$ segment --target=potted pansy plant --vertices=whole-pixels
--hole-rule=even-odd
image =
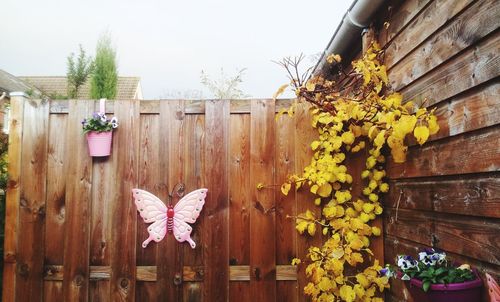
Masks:
[[[482,281],[479,277],[477,271],[470,268],[468,264],[457,265],[447,260],[445,252],[440,251],[430,248],[419,253],[417,260],[408,255],[399,255],[397,258],[397,267],[393,267],[388,265],[379,272],[384,276],[399,278],[405,281],[407,287],[414,300],[420,302],[458,302],[481,301],[481,293]]]
[[[90,156],[96,157],[109,156],[111,152],[112,134],[114,129],[118,128],[118,121],[116,117],[108,119],[104,112],[96,112],[89,118],[85,118],[82,122],[82,126],[84,134],[86,134],[88,143],[89,151]]]

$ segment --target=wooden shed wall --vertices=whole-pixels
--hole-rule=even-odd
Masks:
[[[305,107],[300,108],[294,118],[285,118],[275,121],[275,111],[291,103],[285,100],[219,101],[194,102],[186,101],[108,101],[107,112],[120,118],[120,127],[114,132],[112,156],[105,158],[89,158],[80,122],[98,108],[94,101],[54,101],[46,102],[15,97],[12,101],[9,172],[11,177],[8,188],[3,301],[294,301],[305,300],[300,290],[307,280],[289,264],[293,257],[304,256],[307,239],[296,235],[293,221],[285,217],[306,208],[311,198],[307,193],[281,195],[274,184],[281,184],[289,174],[305,166],[310,157],[309,143],[314,130],[299,125],[309,124]],[[146,226],[137,214],[130,190],[135,187],[148,190],[165,200],[167,193],[177,182],[184,182],[188,191],[205,186],[209,191],[204,210],[194,228],[193,238],[199,246],[193,250],[186,244],[179,244],[170,236],[143,249],[140,243],[147,237]],[[260,182],[270,186],[258,191],[255,185]]]
[[[391,191],[384,201],[385,253],[385,262],[393,262],[396,255],[402,253],[410,253],[414,255],[423,247],[433,246],[444,250],[457,261],[470,263],[484,272],[490,272],[498,278],[500,274],[500,87],[499,79],[500,71],[500,1],[490,0],[409,0],[405,1],[393,1],[391,11],[378,19],[379,31],[378,39],[382,46],[387,46],[385,61],[388,67],[391,85],[408,99],[431,108],[436,108],[441,131],[422,147],[412,142],[406,164],[388,164]],[[411,301],[401,282],[393,282],[388,301]],[[385,20],[391,24],[387,29],[382,26]]]

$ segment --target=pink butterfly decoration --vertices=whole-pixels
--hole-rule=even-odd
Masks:
[[[194,250],[196,243],[191,239],[190,235],[192,231],[192,227],[187,223],[194,223],[199,216],[205,202],[205,199],[208,189],[199,189],[192,192],[183,197],[174,207],[165,205],[158,197],[146,191],[139,189],[133,189],[132,191],[135,203],[141,216],[146,223],[152,223],[147,229],[149,236],[142,244],[143,249],[152,241],[159,242],[164,238],[167,232],[172,233],[177,241],[182,242],[187,241]]]

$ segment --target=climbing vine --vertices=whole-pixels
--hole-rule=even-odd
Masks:
[[[304,288],[305,294],[310,295],[313,301],[384,301],[376,294],[389,287],[387,277],[378,274],[381,267],[370,248],[370,238],[381,234],[381,229],[369,223],[384,211],[379,200],[381,194],[389,191],[385,169],[386,156],[390,153],[394,162],[401,163],[406,160],[407,148],[406,136],[413,136],[420,145],[426,142],[429,136],[436,133],[439,129],[434,111],[416,107],[411,101],[404,102],[401,94],[391,91],[388,82],[386,67],[382,63],[383,52],[375,42],[361,59],[352,62],[352,69],[348,72],[343,70],[340,55],[331,55],[326,59],[336,71],[330,79],[319,76],[309,77],[309,71],[299,76],[298,66],[302,58],[286,58],[280,63],[287,71],[298,101],[288,109],[288,114],[292,114],[298,102],[307,102],[311,104],[311,124],[317,131],[318,137],[310,145],[314,153],[309,164],[300,175],[291,175],[281,187],[282,194],[287,195],[292,188],[298,189],[305,186],[316,196],[313,201],[314,205],[321,207],[321,215],[309,210],[295,217],[297,232],[313,237],[320,229],[324,238],[322,246],[309,246],[306,259],[293,259],[292,265],[307,265],[305,272],[310,282]],[[353,193],[353,177],[346,163],[346,156],[367,149],[365,168],[361,174],[363,186],[362,193],[358,196]],[[283,85],[275,96],[283,92],[290,85]]]

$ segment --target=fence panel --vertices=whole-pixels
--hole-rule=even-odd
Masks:
[[[145,101],[121,100],[107,103],[106,114],[119,117],[120,125],[114,133],[112,154],[105,158],[88,157],[85,136],[81,134],[80,121],[98,108],[97,102],[91,100],[38,102],[20,97],[12,103],[17,125],[12,122],[10,171],[17,186],[10,186],[8,194],[8,222],[15,228],[7,233],[7,258],[12,260],[6,267],[4,301],[11,301],[193,301],[304,301],[301,289],[306,283],[289,264],[292,258],[304,255],[306,246],[321,239],[307,239],[296,234],[293,221],[286,217],[305,208],[311,199],[308,192],[292,192],[286,197],[279,194],[279,185],[291,173],[300,171],[307,163],[310,153],[308,145],[315,132],[308,129],[307,107],[300,107],[293,118],[284,117],[275,122],[275,113],[290,104],[290,100]],[[138,215],[130,190],[137,187],[150,191],[167,203],[170,190],[179,182],[184,183],[187,192],[203,187],[209,190],[203,212],[193,227],[192,237],[198,245],[194,250],[186,244],[180,244],[169,234],[161,243],[150,243],[145,250],[140,245],[148,235],[146,225]],[[264,183],[265,189],[257,190],[256,183]]]

